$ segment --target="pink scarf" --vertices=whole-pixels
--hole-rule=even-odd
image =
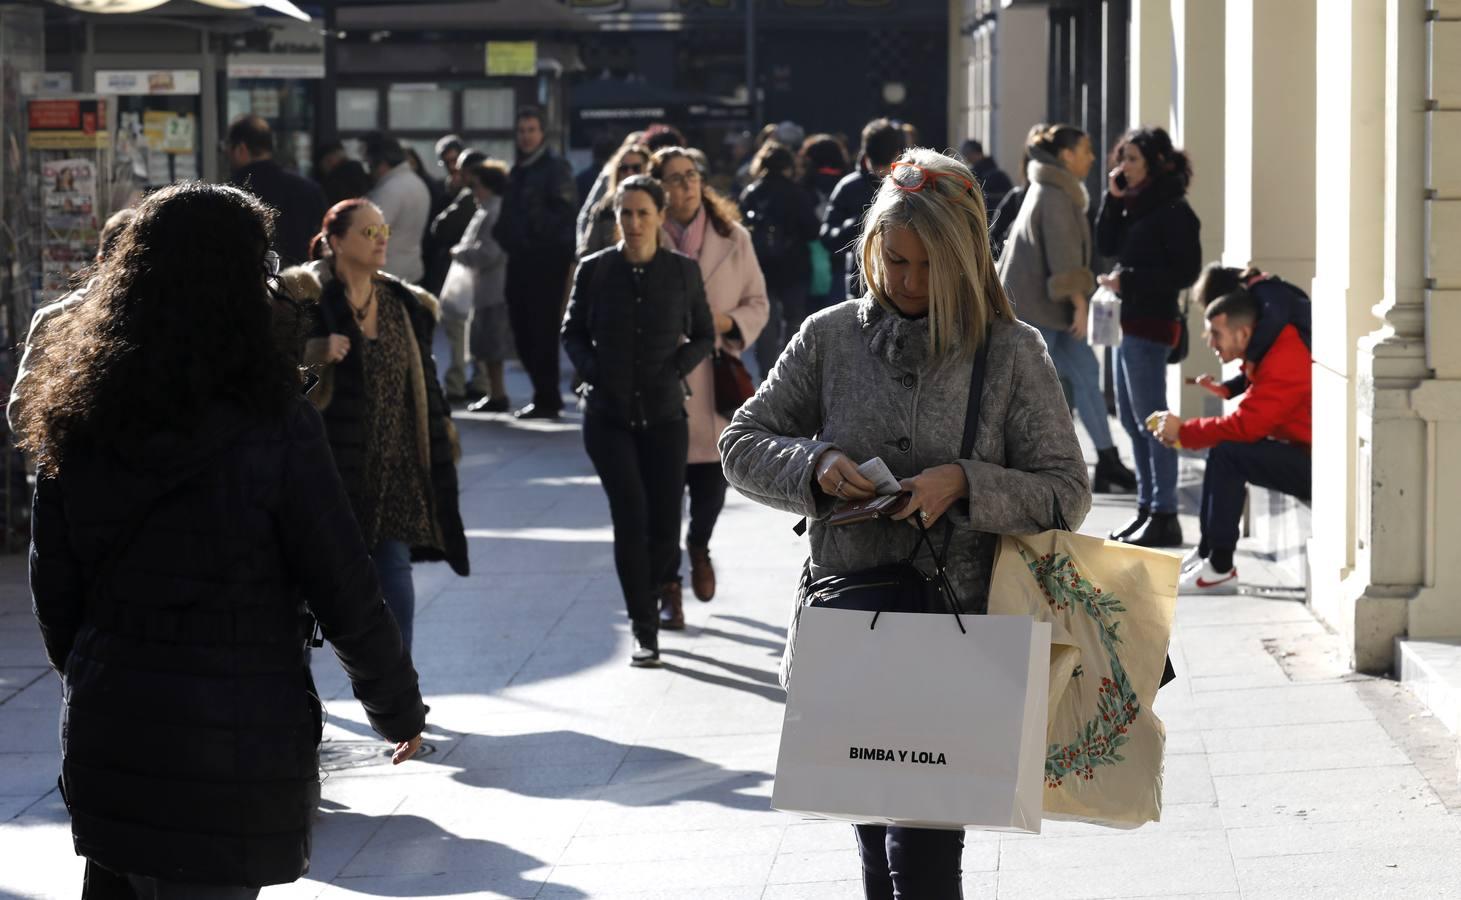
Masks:
[[[703,204],[694,218],[688,225],[681,225],[672,218],[667,218],[665,229],[675,245],[674,249],[697,261],[702,251],[707,223],[707,217]]]

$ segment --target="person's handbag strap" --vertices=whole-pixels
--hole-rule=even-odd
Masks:
[[[959,459],[972,459],[973,448],[978,431],[983,392],[988,363],[988,350],[992,334],[992,327],[988,327],[976,353],[973,364]]]

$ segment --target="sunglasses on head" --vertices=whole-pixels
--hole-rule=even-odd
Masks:
[[[365,226],[361,229],[361,233],[370,240],[384,239],[389,239],[391,232],[391,227],[387,224],[374,224]]]
[[[892,167],[890,177],[895,187],[910,193],[916,193],[936,184],[940,179],[948,179],[962,186],[966,192],[973,192],[974,184],[971,180],[957,174],[933,171],[910,162],[895,162]]]

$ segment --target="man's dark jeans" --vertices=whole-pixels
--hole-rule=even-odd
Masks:
[[[1311,499],[1312,477],[1312,462],[1309,448],[1267,439],[1252,443],[1222,442],[1208,450],[1200,513],[1203,551],[1231,551],[1237,547],[1247,484],[1252,484],[1289,494],[1307,502]]]
[[[546,410],[559,411],[563,405],[560,381],[559,345],[564,308],[563,303],[572,253],[544,252],[510,259],[507,266],[505,290],[509,316],[518,356],[532,383],[534,405]]]

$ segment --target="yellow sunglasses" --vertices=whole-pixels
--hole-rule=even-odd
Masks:
[[[384,239],[389,239],[391,234],[391,228],[388,224],[368,225],[361,229],[363,235],[371,240]]]

